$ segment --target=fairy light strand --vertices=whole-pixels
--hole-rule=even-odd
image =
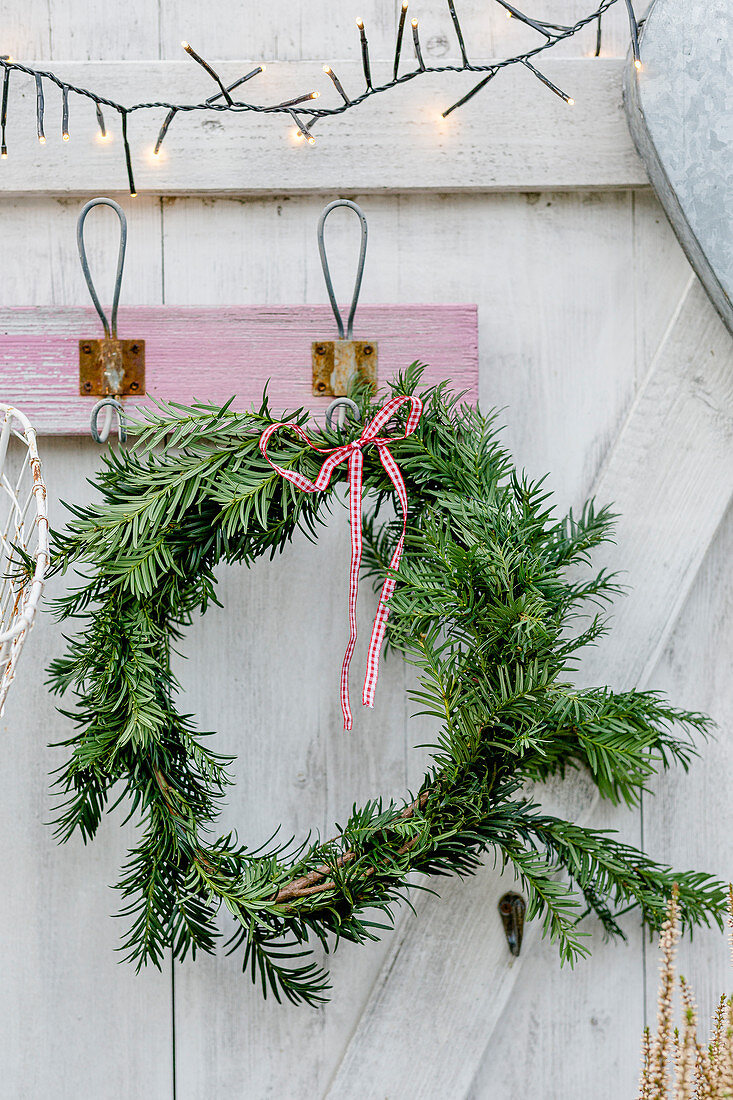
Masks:
[[[393,82],[397,81],[403,41],[405,23],[408,7],[407,0],[402,3],[396,39],[393,69]]]
[[[106,141],[109,137],[106,127],[104,117],[100,103],[98,101],[95,105],[97,122],[99,127],[100,134],[99,134],[101,141]]]
[[[329,77],[346,105],[350,105],[351,101],[344,89],[340,81],[329,65],[324,65],[323,70]]]
[[[565,101],[568,105],[573,106],[575,102],[573,98],[568,95],[558,87],[541,72],[528,61],[525,60],[523,63],[544,85],[554,92],[557,96]]]
[[[181,45],[185,52],[205,70],[219,86],[220,92],[224,97],[228,106],[233,106],[233,101],[230,95],[219,76],[210,64],[201,57],[190,45],[187,41],[182,41]]]
[[[0,155],[3,159],[7,158],[6,130],[10,75],[10,69],[6,67],[3,77],[2,104],[0,108]]]
[[[414,18],[411,22],[414,49],[420,72],[425,72],[426,68],[421,49],[419,37],[418,22],[417,18]]]
[[[408,3],[404,0],[400,9],[391,79],[381,84],[374,84],[363,19],[358,21],[365,86],[358,95],[348,95],[329,65],[322,66],[342,101],[327,107],[304,106],[319,98],[319,91],[312,91],[275,104],[251,103],[233,99],[231,92],[266,68],[260,65],[227,87],[216,71],[187,41],[182,46],[219,86],[216,94],[196,103],[143,102],[126,105],[87,89],[64,81],[52,72],[25,65],[8,56],[0,55],[0,66],[3,70],[2,157],[6,158],[5,125],[7,120],[9,77],[12,70],[35,79],[38,140],[42,143],[46,141],[43,123],[44,101],[44,83],[55,85],[62,93],[64,108],[62,131],[65,140],[68,134],[68,106],[71,95],[85,98],[94,102],[101,141],[112,137],[105,125],[102,106],[120,114],[126,170],[131,193],[135,193],[132,158],[127,132],[129,116],[139,111],[158,110],[166,112],[154,151],[158,153],[171,123],[177,114],[201,111],[285,115],[293,119],[293,108],[300,108],[295,121],[299,133],[309,145],[316,142],[311,130],[318,120],[337,116],[373,97],[427,73],[436,74],[470,72],[480,75],[480,80],[441,114],[444,119],[479,93],[502,69],[519,64],[570,106],[575,100],[549,80],[532,62],[541,54],[580,32],[591,23],[596,23],[596,57],[600,54],[601,21],[604,15],[618,0],[598,0],[595,9],[570,26],[532,19],[508,0],[494,0],[505,10],[507,17],[530,27],[541,35],[542,41],[520,54],[480,64],[470,62],[454,0],[447,0],[448,11],[459,45],[461,62],[452,64],[426,64],[421,48],[417,18],[411,21],[416,66],[400,73]],[[641,69],[638,28],[631,0],[623,0],[628,14],[632,52],[636,68]]]
[[[46,141],[44,129],[44,94],[41,74],[35,73],[36,95],[37,138],[40,144],[45,144]]]
[[[363,19],[357,19],[356,23],[360,37],[361,52],[364,77],[367,90],[373,90],[369,52],[367,39]]]
[[[67,142],[70,138],[69,127],[69,92],[67,88],[62,89],[62,139]]]

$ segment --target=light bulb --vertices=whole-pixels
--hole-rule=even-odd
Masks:
[[[511,19],[512,17],[512,12],[507,10],[506,13],[506,17],[507,19]]]
[[[572,98],[568,98],[566,101],[569,106],[573,106],[575,104],[575,100]]]
[[[323,71],[327,74],[331,74],[331,69],[329,65],[324,65],[323,67]]]
[[[315,99],[319,98],[321,92],[317,91],[313,91],[310,95],[310,99]]]
[[[306,141],[307,139],[308,144],[313,145],[314,145],[316,140],[314,136],[315,135],[310,134],[308,135]]]
[[[69,141],[70,139],[70,135],[69,133],[65,131],[62,135],[63,141]]]
[[[417,18],[413,18],[411,22],[414,29],[415,28],[418,26],[418,20]]]
[[[46,143],[46,139],[45,136],[40,136],[39,139],[38,138],[40,144],[44,144]]]
[[[182,39],[181,44],[181,45],[184,50],[186,50],[189,48],[189,44],[187,41],[183,40]]]
[[[357,18],[356,23],[357,27],[361,30],[363,29],[364,25],[363,19],[359,18]]]
[[[261,72],[265,72],[267,67],[266,64],[262,63],[259,67]]]
[[[634,64],[635,67],[639,72],[642,68],[642,63],[640,59],[635,59]]]

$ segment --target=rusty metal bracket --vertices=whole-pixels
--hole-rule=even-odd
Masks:
[[[526,905],[524,898],[520,894],[513,892],[508,892],[499,900],[498,907],[510,952],[515,957],[519,956],[522,943]]]
[[[369,386],[374,393],[377,389],[377,373],[378,351],[376,342],[341,339],[328,341],[323,340],[312,343],[312,393],[321,396],[342,396],[348,393],[350,385],[355,382]]]
[[[105,396],[142,395],[146,392],[145,381],[145,340],[120,340],[105,337],[101,339],[79,340],[79,392],[83,395]]]

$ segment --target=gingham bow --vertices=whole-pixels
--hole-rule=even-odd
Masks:
[[[380,460],[395,489],[403,514],[402,534],[390,562],[390,574],[385,581],[381,591],[369,645],[362,700],[364,705],[373,706],[379,668],[379,656],[389,613],[388,603],[395,586],[395,574],[399,566],[405,541],[407,512],[407,493],[402,475],[388,447],[394,441],[406,438],[415,431],[423,410],[422,402],[417,397],[405,395],[393,398],[385,404],[365,427],[359,438],[336,448],[328,449],[315,446],[300,426],[294,423],[275,423],[268,427],[260,438],[260,451],[274,470],[304,492],[311,493],[324,490],[328,485],[334,469],[344,461],[348,461],[349,505],[351,536],[351,553],[349,599],[349,618],[350,634],[341,671],[341,702],[345,729],[350,730],[353,724],[349,701],[348,672],[357,637],[356,610],[359,571],[362,555],[361,502],[363,478],[363,448],[371,443],[377,447]],[[301,473],[279,467],[267,456],[267,444],[273,434],[283,427],[290,428],[311,448],[327,457],[315,481],[311,481]],[[412,406],[402,435],[381,437],[379,433],[400,407],[407,402]]]

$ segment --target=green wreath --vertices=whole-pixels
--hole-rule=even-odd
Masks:
[[[74,689],[72,752],[57,781],[63,794],[57,836],[93,838],[111,795],[128,799],[142,829],[118,884],[130,922],[123,949],[138,965],[216,948],[218,910],[225,906],[235,923],[230,949],[243,948],[243,966],[278,998],[315,1003],[325,999],[329,975],[311,955],[313,941],[369,941],[391,922],[395,903],[406,896],[411,873],[470,875],[488,850],[513,869],[528,895],[528,918],[539,917],[566,962],[588,953],[579,919],[594,912],[609,933],[620,936],[619,914],[636,906],[646,926],[660,928],[675,881],[683,921],[689,926],[723,919],[726,888],[706,873],[672,871],[605,831],[594,831],[545,814],[522,793],[523,785],[575,767],[587,768],[603,797],[634,806],[655,770],[676,761],[686,768],[695,751],[691,737],[709,730],[706,716],[673,708],[658,693],[572,687],[571,676],[576,655],[604,631],[600,605],[620,590],[615,579],[604,571],[581,582],[568,576],[611,533],[612,514],[588,504],[580,517],[554,518],[544,487],[519,475],[497,439],[495,419],[461,403],[442,386],[420,393],[426,408],[416,432],[393,447],[410,495],[407,538],[388,625],[388,644],[420,669],[416,703],[439,724],[431,766],[418,789],[399,805],[376,798],[354,812],[334,838],[251,851],[232,834],[212,839],[232,760],[212,751],[175,705],[178,686],[171,668],[171,648],[195,613],[216,600],[214,568],[219,561],[246,563],[281,550],[299,528],[313,535],[334,493],[303,494],[274,472],[259,452],[260,435],[274,421],[265,398],[258,412],[236,413],[227,408],[163,406],[131,429],[136,445],[124,454],[109,453],[95,481],[102,501],[80,508],[55,545],[55,570],[78,567],[88,576],[57,604],[60,617],[82,621],[65,654],[50,666],[50,682],[56,692]],[[366,572],[382,582],[403,524],[393,519],[393,493],[373,447],[364,453],[364,487],[373,506],[364,526]],[[322,459],[283,429],[269,447],[278,463],[314,479]],[[392,396],[415,392],[421,371],[415,366],[392,385]],[[344,434],[326,429],[310,434],[325,448],[344,441]],[[375,414],[370,398],[357,393],[364,420]],[[306,412],[290,417],[304,426]]]

